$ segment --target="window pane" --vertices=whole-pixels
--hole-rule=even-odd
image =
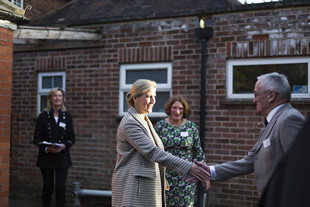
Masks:
[[[257,80],[257,76],[264,74],[273,72],[277,72],[283,74],[287,76],[291,86],[292,93],[307,93],[308,83],[308,63],[300,63],[296,64],[277,64],[261,65],[233,66],[233,94],[240,94],[253,93],[254,86]]]
[[[164,106],[167,102],[170,97],[170,92],[161,92],[157,91],[156,94],[156,103],[153,108],[153,112],[165,112],[164,110]]]
[[[62,76],[54,76],[54,84],[53,88],[56,87],[62,88],[63,83],[62,82]]]
[[[20,0],[12,0],[12,4],[13,3],[18,6],[21,7],[22,3],[21,5],[22,1]]]
[[[156,95],[156,102],[154,106],[153,107],[153,112],[164,112],[164,106],[168,100],[170,96],[170,92],[158,92],[157,90]],[[128,106],[127,101],[125,97],[126,97],[127,92],[124,92],[124,105],[123,103],[124,109],[123,107],[124,112],[127,112],[128,108]]]
[[[155,81],[157,83],[167,83],[167,69],[165,68],[160,68],[156,69],[138,70],[127,70],[126,73],[126,84],[130,84],[134,83],[137,79],[147,79]]]
[[[52,77],[43,77],[42,80],[42,88],[44,89],[48,89],[53,87],[52,82]]]
[[[42,112],[47,106],[47,95],[41,95],[40,97],[41,101],[40,106],[40,112]]]
[[[124,94],[123,97],[124,97],[123,100],[123,112],[127,112],[128,110],[128,106],[127,102],[126,97],[127,92],[122,93]]]

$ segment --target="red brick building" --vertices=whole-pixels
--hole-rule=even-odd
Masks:
[[[11,110],[11,106],[12,76],[12,57],[13,37],[13,33],[10,29],[4,28],[0,26],[0,40],[1,48],[0,46],[1,53],[0,68],[0,87],[1,85],[0,99],[2,104],[0,108],[1,113],[0,114],[0,153],[0,164],[1,168],[0,172],[1,176],[0,189],[1,194],[0,199],[0,206],[8,206],[9,188],[9,180],[10,144],[10,140]]]
[[[23,23],[30,22],[23,15],[23,10],[16,7],[12,4],[8,2],[0,1],[0,69],[0,100],[1,104],[0,109],[0,179],[0,207],[9,207],[9,180],[10,167],[11,127],[11,109],[12,87],[12,73],[13,51],[13,32],[17,29],[17,25]]]
[[[159,103],[152,117],[154,122],[164,117],[160,107],[170,94],[183,94],[189,102],[193,113],[190,119],[203,129],[203,146],[208,163],[220,163],[241,158],[247,153],[256,142],[262,121],[262,117],[256,115],[252,98],[255,79],[258,74],[275,70],[287,74],[293,86],[293,95],[292,104],[305,115],[309,110],[309,73],[310,35],[309,18],[310,4],[305,1],[289,1],[251,5],[225,4],[226,1],[201,1],[194,5],[188,1],[145,3],[137,0],[120,5],[112,1],[77,1],[68,4],[45,18],[33,22],[32,26],[43,26],[63,28],[96,30],[101,37],[87,40],[41,39],[18,40],[14,46],[12,112],[10,191],[12,197],[40,198],[41,189],[41,175],[35,164],[37,149],[32,143],[35,121],[45,94],[42,84],[47,79],[64,87],[67,95],[67,107],[73,115],[77,143],[72,149],[73,166],[69,171],[67,187],[69,193],[73,181],[81,182],[81,188],[104,190],[110,190],[111,175],[115,162],[116,131],[121,117],[126,108],[123,97],[130,84],[131,73],[136,77],[140,75],[151,74],[159,80]],[[212,183],[212,187],[208,192],[208,206],[256,206],[258,199],[253,173],[218,183]],[[196,36],[200,18],[205,19],[205,26],[213,30],[212,36],[206,39],[206,54],[205,93],[201,95],[202,63],[203,41]],[[99,206],[110,201],[105,198],[92,199],[85,197],[82,201],[82,206]],[[201,99],[205,95],[205,108],[202,112]],[[205,118],[204,124],[200,124],[202,113]],[[159,70],[159,75],[154,74],[152,70]]]

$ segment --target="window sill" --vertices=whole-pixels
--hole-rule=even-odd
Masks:
[[[244,104],[244,105],[249,104],[253,104],[254,106],[253,99],[227,99],[225,100],[221,100],[220,103],[222,105],[229,105]],[[291,99],[290,103],[293,104],[303,105],[304,104],[310,104],[310,99]]]

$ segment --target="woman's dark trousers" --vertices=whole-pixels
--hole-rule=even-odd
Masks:
[[[65,195],[66,189],[65,189],[67,173],[69,168],[57,169],[41,168],[41,171],[43,179],[42,203],[42,207],[51,207],[51,201],[53,193],[54,187],[54,177],[56,181],[55,186],[56,203],[56,207],[64,207],[65,205]]]

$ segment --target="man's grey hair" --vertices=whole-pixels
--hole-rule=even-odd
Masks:
[[[285,75],[277,73],[278,72],[272,72],[274,73],[270,73],[258,76],[256,80],[260,80],[260,87],[265,91],[273,91],[277,93],[281,99],[285,100],[288,102],[290,101],[291,97],[291,88],[287,78]]]

